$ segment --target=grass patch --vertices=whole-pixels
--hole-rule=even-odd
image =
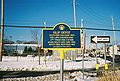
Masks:
[[[95,81],[120,81],[120,70],[116,70],[118,71],[113,72],[115,71],[106,71],[103,73],[104,74],[98,77],[100,78]]]

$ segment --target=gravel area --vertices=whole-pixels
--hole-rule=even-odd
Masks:
[[[60,74],[56,73],[58,74],[53,74],[42,76],[34,77],[30,77],[16,78],[11,78],[1,79],[1,81],[60,81]],[[79,70],[79,72],[68,73],[64,73],[64,81],[93,81],[97,79],[96,77],[92,77],[85,75],[84,76],[84,80],[82,74]]]

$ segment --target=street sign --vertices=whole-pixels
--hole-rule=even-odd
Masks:
[[[91,36],[91,43],[110,43],[110,36]]]
[[[49,49],[60,48],[60,49],[75,48],[81,48],[81,44],[80,39],[81,39],[80,34],[80,29],[71,29],[67,24],[63,23],[60,23],[56,25],[51,29],[52,28],[47,29],[43,29],[42,32],[42,48]]]

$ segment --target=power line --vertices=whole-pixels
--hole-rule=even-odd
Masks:
[[[94,18],[95,19],[95,23],[103,24],[103,21],[99,19],[97,18],[99,17],[97,17],[89,11],[84,9],[83,7],[77,7],[80,9],[85,13],[89,16],[87,17],[91,17],[93,19]]]
[[[111,25],[107,25],[100,23],[96,23],[89,21],[86,20],[87,23],[96,25],[100,26],[109,27],[113,27]]]
[[[14,25],[4,25],[4,27],[8,27],[15,28],[46,28],[43,26],[32,26],[20,25],[22,26]],[[50,28],[54,28],[52,27],[47,27]]]
[[[96,20],[100,22],[99,23],[101,22],[102,24],[104,19],[106,21],[104,22],[111,23],[107,21],[111,21],[108,19],[103,18],[103,16],[99,15],[98,16],[98,12],[97,14],[93,9],[89,8],[85,2],[83,4],[83,0],[81,3],[76,3],[80,6],[77,6],[84,11],[84,12],[90,16],[90,17],[98,19]]]
[[[98,18],[99,17],[96,17],[97,19],[93,22],[87,20],[84,22],[91,24],[101,26],[107,27],[111,27],[111,25],[106,24],[108,23],[104,24],[104,23],[101,19],[101,22]],[[86,13],[89,17],[93,18],[94,15],[93,14],[89,14],[89,12],[86,12]],[[85,11],[82,7],[81,10]],[[109,24],[111,24],[110,22]]]
[[[120,31],[118,28],[117,30],[109,29],[98,28],[88,27],[82,27],[84,28],[76,27],[77,28],[71,27],[73,29],[82,29],[91,30],[95,30],[108,31]],[[4,25],[4,27],[15,28],[45,28],[44,26],[26,26],[20,25],[22,26],[12,25]],[[54,27],[49,27],[47,26],[46,28],[53,28]]]
[[[87,25],[87,24],[91,24],[91,25],[103,26],[103,27],[112,27],[112,25],[103,24],[103,23],[96,23],[96,22],[92,22],[93,21],[85,20],[84,22],[86,23],[85,25]],[[18,23],[13,23],[11,24],[11,23],[5,23],[5,24],[14,25],[14,24],[18,24],[19,23],[19,24],[24,24],[24,25],[27,25],[27,23],[26,24],[24,24],[25,22],[20,22],[20,23],[19,22]],[[65,22],[66,23],[72,24],[73,21],[71,21],[70,20]],[[29,25],[38,25],[38,24],[35,24],[36,22],[32,22],[31,24],[29,23]],[[116,27],[119,27],[119,25],[116,25]],[[47,23],[51,24],[50,22]],[[52,25],[55,23],[52,23]],[[37,23],[38,23],[38,22]],[[42,25],[42,24],[41,24]],[[52,27],[52,26],[51,27]]]
[[[86,30],[101,30],[101,31],[120,31],[120,30],[113,30],[113,29],[100,29],[100,28],[90,28],[90,27],[82,28],[82,29],[86,29]],[[81,28],[80,28],[81,29]]]
[[[103,20],[109,21],[109,19],[105,19],[106,16],[102,15],[101,15],[94,10],[93,8],[89,7],[87,3],[83,0],[81,0],[81,4],[82,2],[83,6],[86,6],[83,8],[85,8],[93,14],[97,16],[99,18]],[[108,18],[109,18],[109,17],[108,16]]]

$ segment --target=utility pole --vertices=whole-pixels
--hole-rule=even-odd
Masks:
[[[45,30],[46,28],[46,22],[44,22]]]
[[[80,32],[81,36],[82,40],[81,38],[82,42],[81,40],[82,43],[82,48],[84,48],[84,40],[83,36],[84,38],[83,33],[83,19],[81,19],[81,34]]]
[[[83,34],[83,28],[82,30],[83,26],[83,19],[81,19],[81,34],[80,32],[81,36],[82,40],[81,38],[82,42],[82,68],[83,78],[84,80],[84,47],[85,49],[84,45],[85,47],[84,42],[85,44],[84,40],[85,41],[83,37],[84,37]]]
[[[76,29],[76,23],[77,25],[76,20],[76,0],[73,0],[73,4],[74,12],[74,25]]]
[[[84,54],[86,51],[86,30],[84,33]]]
[[[116,32],[114,31],[115,29],[115,25],[113,16],[111,16],[112,22],[113,31],[114,35],[114,45],[116,45]]]
[[[83,34],[83,28],[82,30],[83,26],[83,19],[81,19],[81,26],[82,32]]]
[[[114,35],[114,39],[113,48],[113,69],[115,73],[115,56],[114,51],[114,47],[116,44],[116,32],[114,30],[115,30],[115,26],[113,16],[111,16],[112,22],[113,31]]]
[[[76,20],[76,0],[73,0],[73,4],[74,14],[74,27],[76,28],[77,23]],[[75,61],[77,56],[76,51],[78,52],[78,50],[73,51],[74,53],[73,57],[74,55],[74,59]],[[73,58],[72,57],[72,59],[73,59]]]
[[[1,9],[1,33],[0,46],[0,61],[2,61],[3,48],[3,44],[4,36],[4,0],[1,0],[1,6],[2,4]]]
[[[44,59],[45,63],[46,66],[46,53],[48,52],[45,52],[46,51],[48,50],[44,49]],[[44,26],[46,30],[46,22],[44,22]]]

